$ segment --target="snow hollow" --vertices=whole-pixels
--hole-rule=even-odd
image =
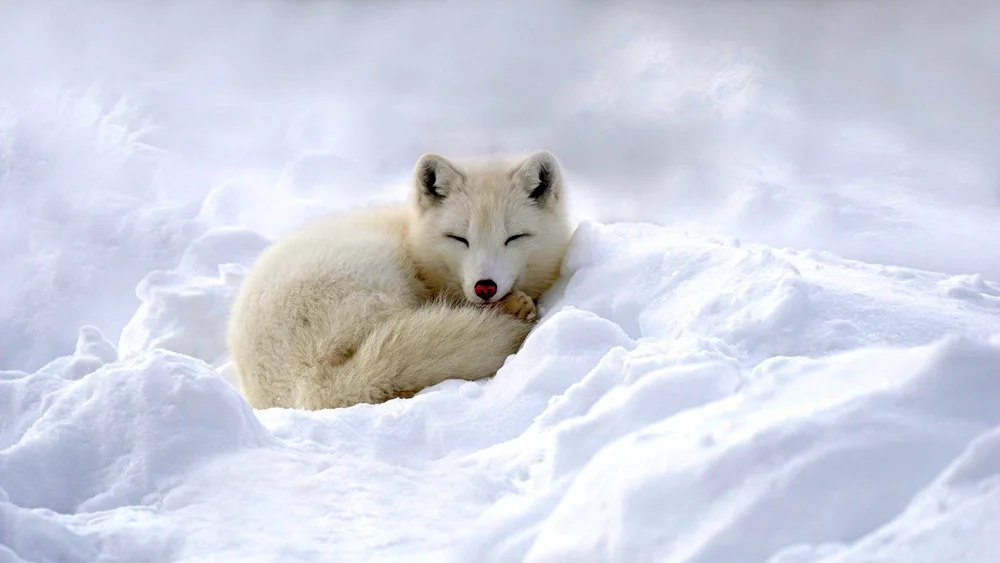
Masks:
[[[1000,560],[1000,213],[988,158],[993,132],[955,108],[951,127],[918,119],[901,105],[828,106],[830,99],[792,93],[815,78],[791,62],[768,67],[769,46],[718,22],[741,12],[644,14],[634,7],[596,15],[578,3],[551,2],[529,19],[507,7],[465,12],[484,29],[459,28],[452,41],[476,47],[456,53],[454,43],[406,42],[430,26],[462,23],[449,3],[375,10],[350,3],[322,9],[265,2],[239,13],[225,3],[132,9],[95,3],[57,13],[17,6],[0,9],[0,51],[36,59],[0,55],[0,73],[20,78],[0,93],[0,258],[0,459],[0,562],[268,561],[923,562],[995,563]],[[494,379],[478,382],[448,381],[406,400],[320,412],[251,409],[234,385],[223,334],[229,306],[248,267],[271,241],[318,214],[405,196],[407,169],[423,150],[467,152],[521,148],[550,148],[566,165],[578,224],[559,284],[541,300],[541,322]],[[936,24],[974,36],[974,14],[959,22],[921,11],[905,29]],[[431,79],[413,78],[415,63],[446,55],[454,66]],[[873,15],[845,6],[826,32]],[[528,69],[544,83],[499,82]],[[692,20],[720,36],[691,37]],[[351,49],[365,49],[371,60],[351,63]],[[918,134],[934,126],[940,145]],[[953,94],[941,85],[928,104]],[[91,30],[63,34],[74,21]],[[323,44],[329,59],[308,58]],[[900,31],[893,50],[909,45]],[[196,46],[179,52],[180,36]],[[340,32],[343,43],[321,43]]]

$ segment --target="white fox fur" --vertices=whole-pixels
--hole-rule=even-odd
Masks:
[[[563,177],[556,158],[545,150],[517,160],[495,158],[459,164],[433,154],[423,155],[416,164],[410,204],[357,210],[321,220],[275,243],[260,256],[244,281],[232,309],[227,337],[243,392],[253,407],[334,408],[411,396],[422,389],[448,379],[478,380],[494,375],[509,355],[516,352],[529,332],[535,316],[534,301],[556,281],[572,230],[566,216]],[[476,284],[482,280],[495,282],[495,294],[486,301],[476,293]]]

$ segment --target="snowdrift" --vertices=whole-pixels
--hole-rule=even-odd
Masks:
[[[695,562],[1000,561],[1000,288],[990,280],[848,261],[823,252],[779,249],[700,237],[654,225],[584,223],[577,229],[561,282],[542,300],[543,318],[522,348],[491,381],[443,383],[410,399],[330,411],[252,410],[232,385],[222,333],[229,304],[245,270],[269,240],[245,228],[211,228],[192,243],[175,270],[150,272],[136,290],[142,304],[116,344],[92,327],[81,328],[76,352],[32,373],[0,372],[0,561],[682,561]]]

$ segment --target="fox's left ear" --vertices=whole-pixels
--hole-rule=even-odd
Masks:
[[[519,183],[521,188],[528,192],[530,198],[536,202],[540,207],[547,209],[551,208],[558,203],[562,195],[563,181],[561,168],[555,156],[550,151],[542,150],[531,154],[515,169],[512,179]]]
[[[451,162],[438,154],[428,153],[421,156],[415,167],[414,174],[414,181],[417,200],[421,208],[425,210],[440,204],[455,191],[464,179],[462,175]]]

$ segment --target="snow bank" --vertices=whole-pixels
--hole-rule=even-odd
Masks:
[[[627,3],[582,10],[574,2],[506,3],[475,11],[447,2],[374,11],[357,3],[176,3],[157,7],[85,2],[51,9],[39,2],[0,3],[0,62],[0,265],[0,370],[0,407],[0,561],[766,561],[776,563],[875,561],[1000,562],[1000,358],[1000,211],[997,207],[994,30],[996,6],[985,1],[906,11],[848,3],[809,7]],[[555,149],[571,176],[574,212],[600,221],[652,221],[673,226],[584,223],[576,235],[563,281],[543,300],[544,317],[518,354],[489,382],[445,382],[410,399],[327,412],[252,411],[234,387],[223,334],[229,304],[251,262],[270,241],[318,214],[397,196],[419,151],[467,154],[540,147]],[[428,41],[426,29],[444,26],[454,32]],[[431,59],[450,62],[420,74]]]
[[[996,536],[1000,502],[1000,285],[976,275],[956,276],[849,261],[821,252],[774,249],[639,224],[603,225],[585,222],[577,230],[561,282],[542,301],[544,316],[521,350],[488,382],[445,382],[410,399],[322,412],[275,409],[254,412],[223,376],[229,373],[223,338],[226,311],[245,269],[268,240],[236,226],[213,229],[193,241],[175,269],[150,273],[137,287],[141,305],[116,346],[91,326],[81,329],[76,352],[31,374],[5,371],[0,376],[0,554],[5,560],[119,561],[198,560],[627,561],[993,561],[1000,557]]]
[[[147,510],[161,503],[162,492],[177,486],[191,469],[211,459],[244,448],[260,447],[273,441],[242,397],[203,362],[157,349],[135,359],[107,364],[75,381],[75,368],[97,359],[82,345],[73,357],[58,363],[66,369],[31,375],[7,374],[0,386],[3,407],[0,434],[0,546],[12,561],[164,560],[174,538],[168,529],[159,535],[142,524],[144,519],[156,514]]]

